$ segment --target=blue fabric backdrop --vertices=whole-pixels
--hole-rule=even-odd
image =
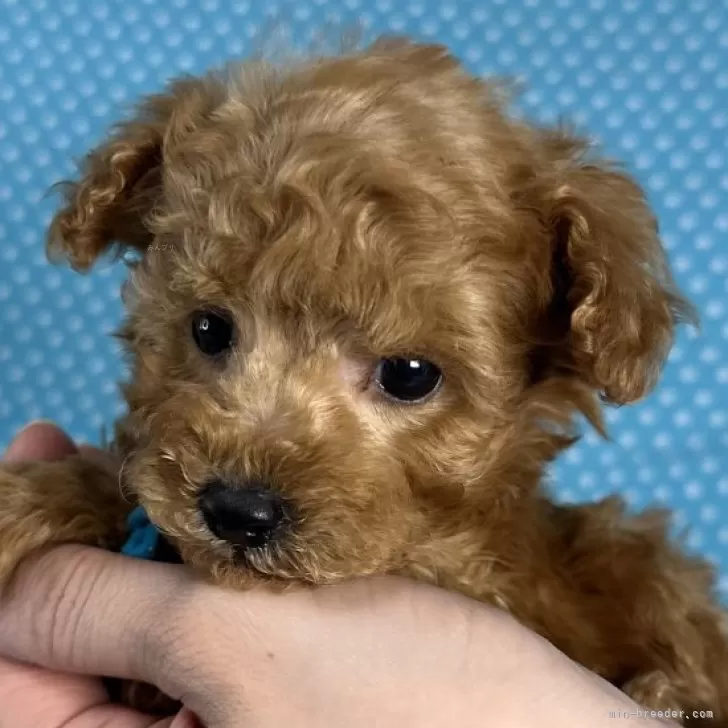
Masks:
[[[48,265],[43,256],[43,236],[54,202],[44,196],[50,185],[73,172],[72,160],[101,138],[107,125],[120,117],[129,103],[180,72],[195,72],[256,49],[256,37],[283,23],[287,35],[277,42],[305,45],[325,26],[362,25],[366,35],[403,32],[449,44],[473,70],[522,77],[528,85],[519,105],[524,114],[547,121],[566,115],[602,141],[609,153],[624,160],[647,188],[658,213],[678,280],[702,310],[703,333],[682,332],[659,390],[645,404],[609,413],[614,442],[604,444],[591,433],[554,468],[555,489],[563,499],[586,499],[619,489],[635,507],[658,501],[675,508],[677,527],[690,525],[690,543],[728,571],[728,153],[728,0],[224,0],[0,0],[0,448],[30,418],[53,418],[77,437],[97,442],[101,426],[111,422],[120,406],[115,385],[123,370],[115,342],[108,335],[121,317],[118,290],[123,271],[119,266],[102,268],[87,279]],[[728,595],[728,577],[720,582]]]

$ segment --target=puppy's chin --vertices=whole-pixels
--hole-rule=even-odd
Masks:
[[[352,578],[384,573],[392,568],[392,559],[368,559],[349,564],[343,557],[339,560],[318,558],[315,551],[299,543],[275,544],[253,549],[237,549],[226,545],[221,547],[216,544],[191,544],[189,542],[178,546],[182,561],[210,582],[230,588],[246,589],[262,585],[275,588],[283,588],[294,585],[326,585]]]

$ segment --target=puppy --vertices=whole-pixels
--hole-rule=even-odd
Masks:
[[[128,314],[120,334],[130,356],[131,379],[122,387],[129,411],[116,425],[112,452],[122,467],[123,499],[114,474],[80,456],[62,462],[5,466],[0,473],[0,577],[7,581],[23,555],[50,542],[81,542],[119,549],[131,507],[140,505],[187,565],[217,583],[236,588],[301,582],[314,585],[383,572],[409,575],[497,605],[650,709],[682,711],[688,725],[728,725],[728,636],[709,566],[669,543],[665,514],[629,515],[618,498],[572,507],[552,503],[542,486],[545,466],[574,441],[572,419],[581,413],[601,432],[600,401],[622,405],[642,398],[655,384],[679,322],[692,314],[673,283],[653,216],[638,185],[567,130],[540,128],[508,118],[499,89],[468,74],[443,47],[388,38],[362,50],[285,69],[254,62],[199,78],[184,78],[148,99],[89,156],[50,227],[49,250],[83,271],[113,248],[137,253],[123,295]]]

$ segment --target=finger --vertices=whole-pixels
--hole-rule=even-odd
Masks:
[[[2,708],[2,719],[14,728],[42,728],[62,725],[66,728],[128,728],[169,728],[172,719],[160,723],[153,717],[119,706],[108,705],[108,696],[99,680],[52,672],[37,667],[0,659],[0,704]]]
[[[202,728],[201,724],[195,715],[195,714],[185,708],[183,708],[172,720],[168,728]]]
[[[140,680],[159,685],[166,676],[158,674],[167,635],[166,619],[188,576],[181,567],[128,558],[96,549],[76,546],[62,546],[29,558],[21,566],[0,608],[0,654],[25,662],[60,671]]]
[[[0,660],[0,705],[8,723],[16,728],[45,725],[49,721],[43,719],[43,715],[48,713],[50,706],[61,723],[78,714],[79,710],[85,710],[102,702],[106,696],[102,686],[97,681],[86,678],[78,678],[60,673],[52,673],[41,668],[5,660]]]
[[[29,425],[18,433],[10,445],[3,459],[9,462],[18,462],[28,460],[56,460],[75,453],[79,453],[89,460],[108,470],[114,471],[118,470],[118,463],[108,452],[87,444],[76,445],[67,434],[51,423],[43,421],[37,421]]]
[[[66,723],[62,724],[63,728],[172,728],[174,718],[167,718],[160,720],[152,716],[145,715],[117,705],[105,704],[90,709],[78,715]],[[53,728],[59,724],[54,720]],[[31,728],[41,728],[37,724]]]
[[[76,447],[68,435],[51,423],[39,421],[30,424],[19,433],[11,443],[4,456],[4,461],[15,462],[26,460],[52,460],[59,459],[76,452]]]
[[[108,470],[116,471],[119,464],[108,451],[83,443],[76,445],[69,436],[52,423],[43,421],[38,421],[30,424],[19,432],[11,443],[3,459],[10,462],[18,462],[28,460],[56,460],[75,453],[79,453],[87,459]]]

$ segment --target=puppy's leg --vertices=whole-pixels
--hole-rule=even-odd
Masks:
[[[82,455],[75,455],[59,461],[49,462],[5,463],[0,466],[0,589],[8,582],[19,563],[26,555],[44,546],[69,542],[98,546],[114,550],[121,546],[124,536],[126,518],[131,507],[121,496],[116,469],[113,463]],[[172,715],[180,706],[152,686],[132,681],[108,681],[111,699],[139,710],[159,715]]]
[[[655,510],[636,516],[627,515],[621,502],[614,497],[599,503],[555,508],[549,520],[558,533],[551,546],[560,566],[561,599],[568,601],[565,611],[577,617],[571,624],[563,623],[554,642],[571,643],[568,649],[576,659],[614,683],[643,706],[656,711],[677,711],[686,726],[728,726],[728,616],[713,593],[713,571],[707,563],[680,550],[669,538],[667,516]]]
[[[78,543],[114,549],[120,546],[124,531],[125,519],[130,507],[122,498],[113,464],[98,458],[77,454],[58,461],[46,462],[0,463],[0,588],[8,582],[22,558],[39,548],[52,544]]]

